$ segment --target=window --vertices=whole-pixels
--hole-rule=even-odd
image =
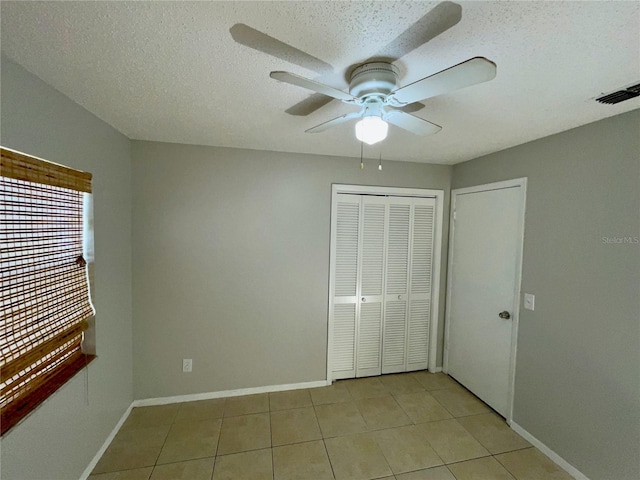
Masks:
[[[65,383],[95,357],[83,354],[82,343],[88,320],[94,313],[90,298],[87,265],[83,252],[84,222],[84,197],[91,193],[91,175],[1,148],[0,183],[0,378],[1,433],[6,432]]]

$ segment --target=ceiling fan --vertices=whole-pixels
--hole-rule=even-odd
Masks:
[[[418,135],[436,134],[442,127],[407,112],[418,110],[424,106],[419,101],[493,79],[496,74],[496,64],[483,57],[475,57],[405,86],[398,86],[398,68],[391,63],[458,23],[461,18],[461,7],[454,3],[446,1],[439,4],[366,62],[349,69],[345,75],[349,83],[348,93],[321,82],[284,71],[271,72],[270,77],[317,93],[288,109],[287,113],[295,115],[307,115],[334,99],[359,107],[358,111],[352,112],[330,120],[308,129],[306,133],[318,133],[352,120],[360,119],[356,125],[356,137],[365,143],[374,144],[386,138],[389,123]],[[229,30],[236,42],[325,75],[333,70],[329,64],[263,33],[242,24],[236,24]]]

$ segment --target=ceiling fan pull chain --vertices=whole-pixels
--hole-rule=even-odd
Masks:
[[[361,140],[360,144],[361,148],[360,149],[360,168],[361,170],[364,169],[363,156],[363,143]]]

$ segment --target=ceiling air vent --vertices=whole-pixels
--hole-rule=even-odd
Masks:
[[[596,101],[606,104],[616,104],[626,100],[640,96],[640,83],[627,87],[615,92],[604,95],[596,99]]]

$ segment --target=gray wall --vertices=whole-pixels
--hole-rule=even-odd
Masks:
[[[132,401],[131,258],[131,227],[130,140],[16,64],[2,57],[1,70],[1,142],[4,146],[72,167],[93,173],[95,245],[96,256],[93,298],[96,309],[96,333],[98,358],[51,397],[33,413],[1,439],[2,480],[75,479],[79,477]]]
[[[452,189],[520,177],[528,177],[522,291],[536,295],[535,312],[521,310],[517,351],[514,421],[539,439],[591,479],[631,480],[640,478],[640,247],[637,242],[640,234],[640,111],[637,110],[454,166]],[[631,243],[606,243],[605,238],[634,237]]]
[[[326,378],[326,359],[331,183],[340,183],[445,189],[447,198],[452,167],[388,161],[379,173],[376,160],[368,160],[363,171],[355,159],[134,141],[132,148],[134,200],[133,221],[134,349],[134,394],[137,399],[322,380]],[[193,358],[193,374],[181,373],[181,358]]]

